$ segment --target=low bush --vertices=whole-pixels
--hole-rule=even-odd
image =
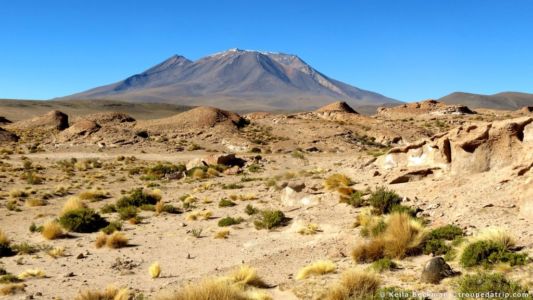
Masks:
[[[401,197],[393,191],[389,190],[384,187],[379,187],[372,193],[369,199],[370,203],[378,213],[382,214],[386,214],[390,213],[393,207],[401,203]]]
[[[60,223],[62,227],[69,231],[85,233],[95,232],[108,225],[108,222],[104,219],[97,213],[93,210],[88,208],[78,208],[80,209],[71,210],[62,215],[59,219],[59,223]]]
[[[232,207],[237,205],[236,203],[228,199],[224,198],[222,199],[221,199],[219,203],[219,207]]]
[[[345,175],[341,174],[333,174],[326,178],[324,182],[324,186],[327,190],[334,191],[338,189],[339,188],[351,186],[353,183],[351,179]]]
[[[238,218],[228,217],[230,216],[223,218],[218,221],[218,226],[223,227],[231,226],[233,225],[240,224],[243,220],[243,219],[239,217]]]
[[[301,269],[296,276],[296,279],[299,280],[304,279],[310,276],[322,275],[325,274],[335,272],[336,268],[336,264],[331,261],[324,260],[320,260],[313,263]]]
[[[254,222],[256,229],[267,229],[269,230],[273,228],[283,226],[289,220],[285,217],[284,213],[278,210],[274,211],[275,210],[264,210],[259,213],[257,218]]]
[[[467,245],[463,251],[460,260],[461,264],[465,267],[470,267],[482,265],[487,267],[498,262],[508,263],[512,266],[525,264],[527,257],[527,253],[515,253],[510,251],[503,245],[493,241],[486,241],[482,240],[473,242]]]
[[[124,196],[117,201],[116,204],[117,209],[119,208],[126,207],[130,206],[139,207],[146,204],[154,205],[161,200],[161,196],[156,192],[150,192],[146,191],[142,188],[136,188],[138,189],[131,190],[127,196]]]
[[[528,293],[528,289],[515,282],[508,280],[503,274],[495,273],[481,273],[473,275],[467,275],[459,279],[458,282],[457,297],[460,299],[471,299],[475,298],[475,295],[495,295],[490,299],[500,299],[502,300],[507,299],[511,296],[516,299],[531,299],[532,297]],[[510,295],[506,297],[505,295]]]
[[[137,217],[138,213],[137,211],[137,207],[133,206],[128,206],[124,207],[120,207],[117,211],[121,220],[128,220]]]
[[[364,299],[375,299],[373,298],[380,285],[380,280],[378,276],[372,273],[353,270],[348,270],[341,275],[340,282],[327,289],[323,296],[319,299],[332,300]]]
[[[371,266],[372,269],[378,272],[388,271],[393,270],[398,268],[398,265],[393,261],[389,258],[383,258],[373,262]]]

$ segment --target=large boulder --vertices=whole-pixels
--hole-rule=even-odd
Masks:
[[[243,166],[245,161],[242,159],[236,157],[235,154],[229,153],[231,154],[218,153],[216,154],[212,154],[202,159],[208,165],[214,165],[235,166]]]
[[[453,276],[458,275],[445,261],[441,256],[432,258],[424,265],[421,276],[421,282],[426,283],[437,284],[444,278]]]

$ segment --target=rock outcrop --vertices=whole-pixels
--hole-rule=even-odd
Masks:
[[[357,114],[357,112],[345,102],[341,101],[339,101],[324,106],[316,110],[316,112],[332,112],[349,113],[353,113]]]
[[[0,116],[0,125],[5,125],[10,124],[13,122],[4,117]]]
[[[460,115],[475,114],[475,112],[471,110],[466,106],[462,105],[448,105],[444,103],[434,100],[426,100],[426,101],[404,104],[399,106],[391,107],[379,107],[377,111],[378,115],[390,117],[399,117],[401,118],[418,116],[419,115]]]
[[[533,161],[533,117],[523,117],[514,119],[461,126],[450,131],[403,147],[393,148],[385,155],[378,159],[377,164],[386,169],[401,168],[438,168],[450,171],[453,174],[465,174],[478,173],[511,165],[526,164]]]
[[[19,137],[15,134],[11,132],[4,129],[0,128],[0,143],[5,144],[3,143],[17,142],[19,139]]]
[[[218,126],[224,126],[232,128],[238,128],[246,125],[247,121],[238,114],[212,107],[198,107],[171,117],[161,119],[146,121],[139,124],[139,127],[155,130],[163,131],[180,129],[183,130],[208,128]]]
[[[37,130],[41,131],[56,130],[62,131],[69,127],[68,115],[62,112],[55,110],[53,110],[44,115],[33,118],[29,120],[20,121],[9,125],[9,129],[10,128],[17,130]]]

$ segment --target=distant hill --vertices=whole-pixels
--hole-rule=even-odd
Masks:
[[[492,95],[486,95],[466,93],[459,92],[455,92],[437,100],[450,104],[460,104],[465,105],[471,108],[484,108],[508,110],[515,110],[525,106],[533,106],[533,94],[513,92],[505,92]]]
[[[121,81],[62,98],[63,99],[107,99],[141,103],[151,103],[158,102],[192,106],[207,105],[234,111],[292,111],[313,110],[335,101],[344,101],[354,108],[361,106],[375,107],[388,104],[399,104],[400,102],[377,93],[357,88],[331,78],[317,71],[297,56],[287,54],[233,49],[218,53],[193,61],[182,56],[176,55],[145,71],[127,78]]]
[[[140,120],[145,119],[152,119],[166,117],[191,109],[191,107],[182,106],[170,104],[152,103],[130,103],[119,101],[102,100],[96,101],[90,100],[68,101],[50,101],[0,99],[0,120],[2,116],[14,122],[42,115],[52,110],[59,110],[73,117],[95,113],[112,111],[126,113],[131,115],[136,119]]]

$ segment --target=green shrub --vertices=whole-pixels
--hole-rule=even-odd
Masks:
[[[21,282],[22,280],[17,277],[17,276],[10,274],[7,274],[0,276],[0,284],[4,284],[13,283]]]
[[[512,266],[525,264],[527,257],[527,253],[515,253],[508,250],[504,245],[491,241],[480,240],[482,241],[473,242],[467,245],[462,254],[460,260],[461,264],[465,267],[471,267],[480,265],[487,266],[499,262],[509,263]]]
[[[221,199],[219,203],[219,207],[232,207],[237,205],[236,203],[228,199],[224,198],[222,199]]]
[[[259,210],[250,204],[248,204],[245,208],[245,213],[248,215],[252,215],[256,214]]]
[[[137,215],[137,208],[133,206],[128,206],[126,207],[120,207],[117,212],[118,212],[120,219],[124,220],[128,220],[136,217]]]
[[[104,214],[116,212],[117,210],[116,206],[113,204],[108,204],[110,203],[106,204],[100,209],[100,212]]]
[[[230,184],[223,184],[222,187],[224,189],[241,189],[245,186],[236,183],[232,183]]]
[[[111,222],[105,227],[101,229],[101,231],[108,235],[116,231],[121,231],[122,229],[122,223],[118,221],[114,221],[112,222]]]
[[[162,208],[162,212],[168,213],[171,214],[180,214],[183,212],[179,208],[170,204],[164,204]]]
[[[270,229],[281,226],[285,225],[287,221],[287,219],[283,213],[284,212],[278,211],[280,210],[275,211],[271,210],[265,210],[261,211],[258,217],[254,222],[256,229]]]
[[[34,223],[32,223],[29,228],[29,231],[32,233],[41,232],[43,230],[43,226],[38,226]]]
[[[108,225],[108,222],[104,219],[97,213],[93,210],[88,208],[82,208],[73,210],[67,212],[59,218],[59,222],[66,230],[75,232],[86,233],[95,232]]]
[[[347,197],[340,197],[340,201],[341,203],[345,203],[357,208],[357,207],[361,207],[367,205],[366,201],[362,198],[364,194],[363,192],[356,190]]]
[[[247,167],[248,171],[253,173],[257,173],[261,171],[262,171],[262,169],[261,165],[257,164],[252,164]]]
[[[456,296],[460,299],[471,299],[476,298],[475,295],[483,293],[485,295],[495,295],[490,299],[509,299],[510,297],[518,299],[532,299],[528,292],[527,288],[521,286],[517,283],[509,280],[502,274],[496,273],[479,273],[481,274],[467,275],[458,280],[458,292]],[[507,293],[508,297],[504,297]],[[523,294],[521,296],[517,294]]]
[[[147,180],[159,180],[163,178],[167,175],[176,173],[183,172],[187,169],[186,168],[183,164],[176,165],[168,163],[162,164],[164,163],[158,163],[155,165],[145,169],[144,171],[145,175],[142,179]]]
[[[452,250],[452,247],[445,241],[449,241],[457,239],[463,236],[463,230],[456,226],[448,224],[434,229],[429,233],[424,245],[424,254],[443,255],[446,257],[448,253]]]
[[[463,230],[459,227],[458,227],[454,225],[447,224],[449,225],[442,226],[432,230],[429,234],[428,238],[433,239],[442,239],[451,241],[458,237],[463,236]]]
[[[119,208],[123,207],[132,206],[139,207],[145,204],[149,204],[154,205],[159,201],[161,197],[144,191],[143,188],[138,188],[130,191],[129,195],[121,197],[116,203],[116,207]]]
[[[378,187],[371,195],[369,199],[370,204],[376,209],[379,213],[384,214],[390,213],[392,208],[396,205],[400,204],[401,200],[400,196],[393,191],[389,190],[384,187]]]
[[[27,254],[32,254],[36,253],[40,251],[40,247],[36,245],[33,245],[27,242],[22,242],[24,243],[16,244],[12,245],[11,248],[18,254],[24,254],[29,255]]]
[[[229,217],[229,216],[219,220],[218,225],[218,226],[223,227],[225,227],[235,225],[240,223],[244,220],[241,218],[237,218]]]
[[[398,268],[398,265],[393,261],[389,258],[382,258],[372,263],[371,268],[380,273],[384,271],[391,270]]]

